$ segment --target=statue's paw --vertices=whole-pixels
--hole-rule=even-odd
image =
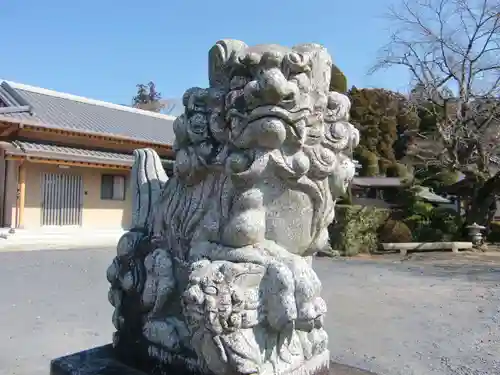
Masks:
[[[292,264],[292,270],[294,279],[295,287],[295,294],[298,304],[301,304],[302,301],[309,301],[319,295],[321,291],[321,282],[313,268],[309,265],[305,259],[301,258]]]
[[[296,299],[294,293],[294,283],[293,274],[288,267],[280,263],[273,263],[268,266],[266,275],[261,284],[264,291],[266,309],[265,309],[267,321],[271,327],[279,331],[283,330],[287,326],[297,319],[297,308]]]
[[[310,339],[312,343],[312,350],[313,354],[317,354],[321,353],[327,349],[328,345],[328,336],[325,330],[323,329],[316,329],[309,333]]]
[[[302,303],[298,310],[298,316],[296,325],[298,329],[309,331],[322,325],[322,317],[326,312],[326,303],[321,297],[317,297],[309,301]]]
[[[276,298],[271,302],[267,304],[267,320],[270,326],[277,331],[281,331],[292,325],[293,325],[293,321],[297,319],[297,311],[295,301],[292,294],[282,294]]]
[[[309,321],[313,321],[318,315],[314,304],[312,300],[311,302],[307,302],[302,304],[303,305],[299,307],[298,314],[298,320]]]
[[[327,310],[327,306],[326,303],[323,298],[319,297],[316,297],[313,302],[318,316],[322,316],[326,314]]]

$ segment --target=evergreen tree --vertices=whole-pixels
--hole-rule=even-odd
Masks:
[[[419,118],[407,98],[398,93],[382,89],[360,89],[353,87],[347,92],[351,100],[351,121],[360,129],[360,144],[355,151],[355,157],[362,166],[361,174],[366,176],[387,175],[398,176],[405,174],[405,167],[398,162],[404,157],[408,145],[405,139],[407,132],[418,128]]]
[[[500,195],[500,173],[497,166],[500,138],[498,130],[500,123],[500,88],[498,56],[499,52],[500,22],[498,0],[468,0],[414,1],[402,0],[391,6],[389,13],[393,33],[382,48],[372,71],[396,66],[406,68],[411,76],[411,83],[417,84],[412,94],[421,112],[422,128],[418,135],[426,146],[418,145],[415,155],[427,167],[463,173],[469,180],[471,188],[466,197],[470,202],[466,215],[466,222],[488,226],[494,215],[496,203]]]
[[[332,65],[330,87],[329,86],[330,91],[335,91],[341,93],[346,93],[347,91],[347,80],[344,74],[336,65]]]
[[[141,84],[136,85],[137,89],[137,93],[133,98],[133,106],[136,108],[142,109],[154,112],[161,112],[165,105],[161,100],[161,95],[156,89],[154,82],[150,81],[147,85]]]

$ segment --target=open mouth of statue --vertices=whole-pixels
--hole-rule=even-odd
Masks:
[[[259,120],[263,118],[268,118],[270,117],[279,119],[290,125],[292,125],[301,120],[305,118],[308,112],[308,109],[302,109],[298,111],[291,112],[281,107],[277,106],[261,106],[256,108],[250,112],[247,118],[248,123]]]
[[[315,139],[321,139],[323,134],[322,130],[317,128],[312,127],[308,127],[307,130],[307,134],[308,138]]]

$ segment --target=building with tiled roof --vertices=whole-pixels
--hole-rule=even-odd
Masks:
[[[173,158],[172,145],[174,141],[173,124],[175,117],[25,85],[4,81],[0,85],[0,227],[23,228],[33,228],[43,226],[80,226],[89,228],[112,229],[120,227],[126,228],[130,219],[130,199],[128,186],[128,175],[133,162],[132,153],[134,149],[148,147],[155,149],[166,163]]]

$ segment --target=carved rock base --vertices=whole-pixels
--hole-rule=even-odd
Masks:
[[[116,353],[111,344],[94,348],[55,359],[51,361],[50,370],[50,375],[170,375],[182,375],[193,374],[192,369],[184,369],[184,371],[178,368],[169,371],[165,368],[151,367],[151,363],[145,365],[151,368],[149,371],[145,372],[125,364],[116,357]],[[307,362],[301,367],[285,374],[294,375],[378,375],[372,372],[332,362],[328,365],[327,351],[326,355],[321,358],[319,356]]]

